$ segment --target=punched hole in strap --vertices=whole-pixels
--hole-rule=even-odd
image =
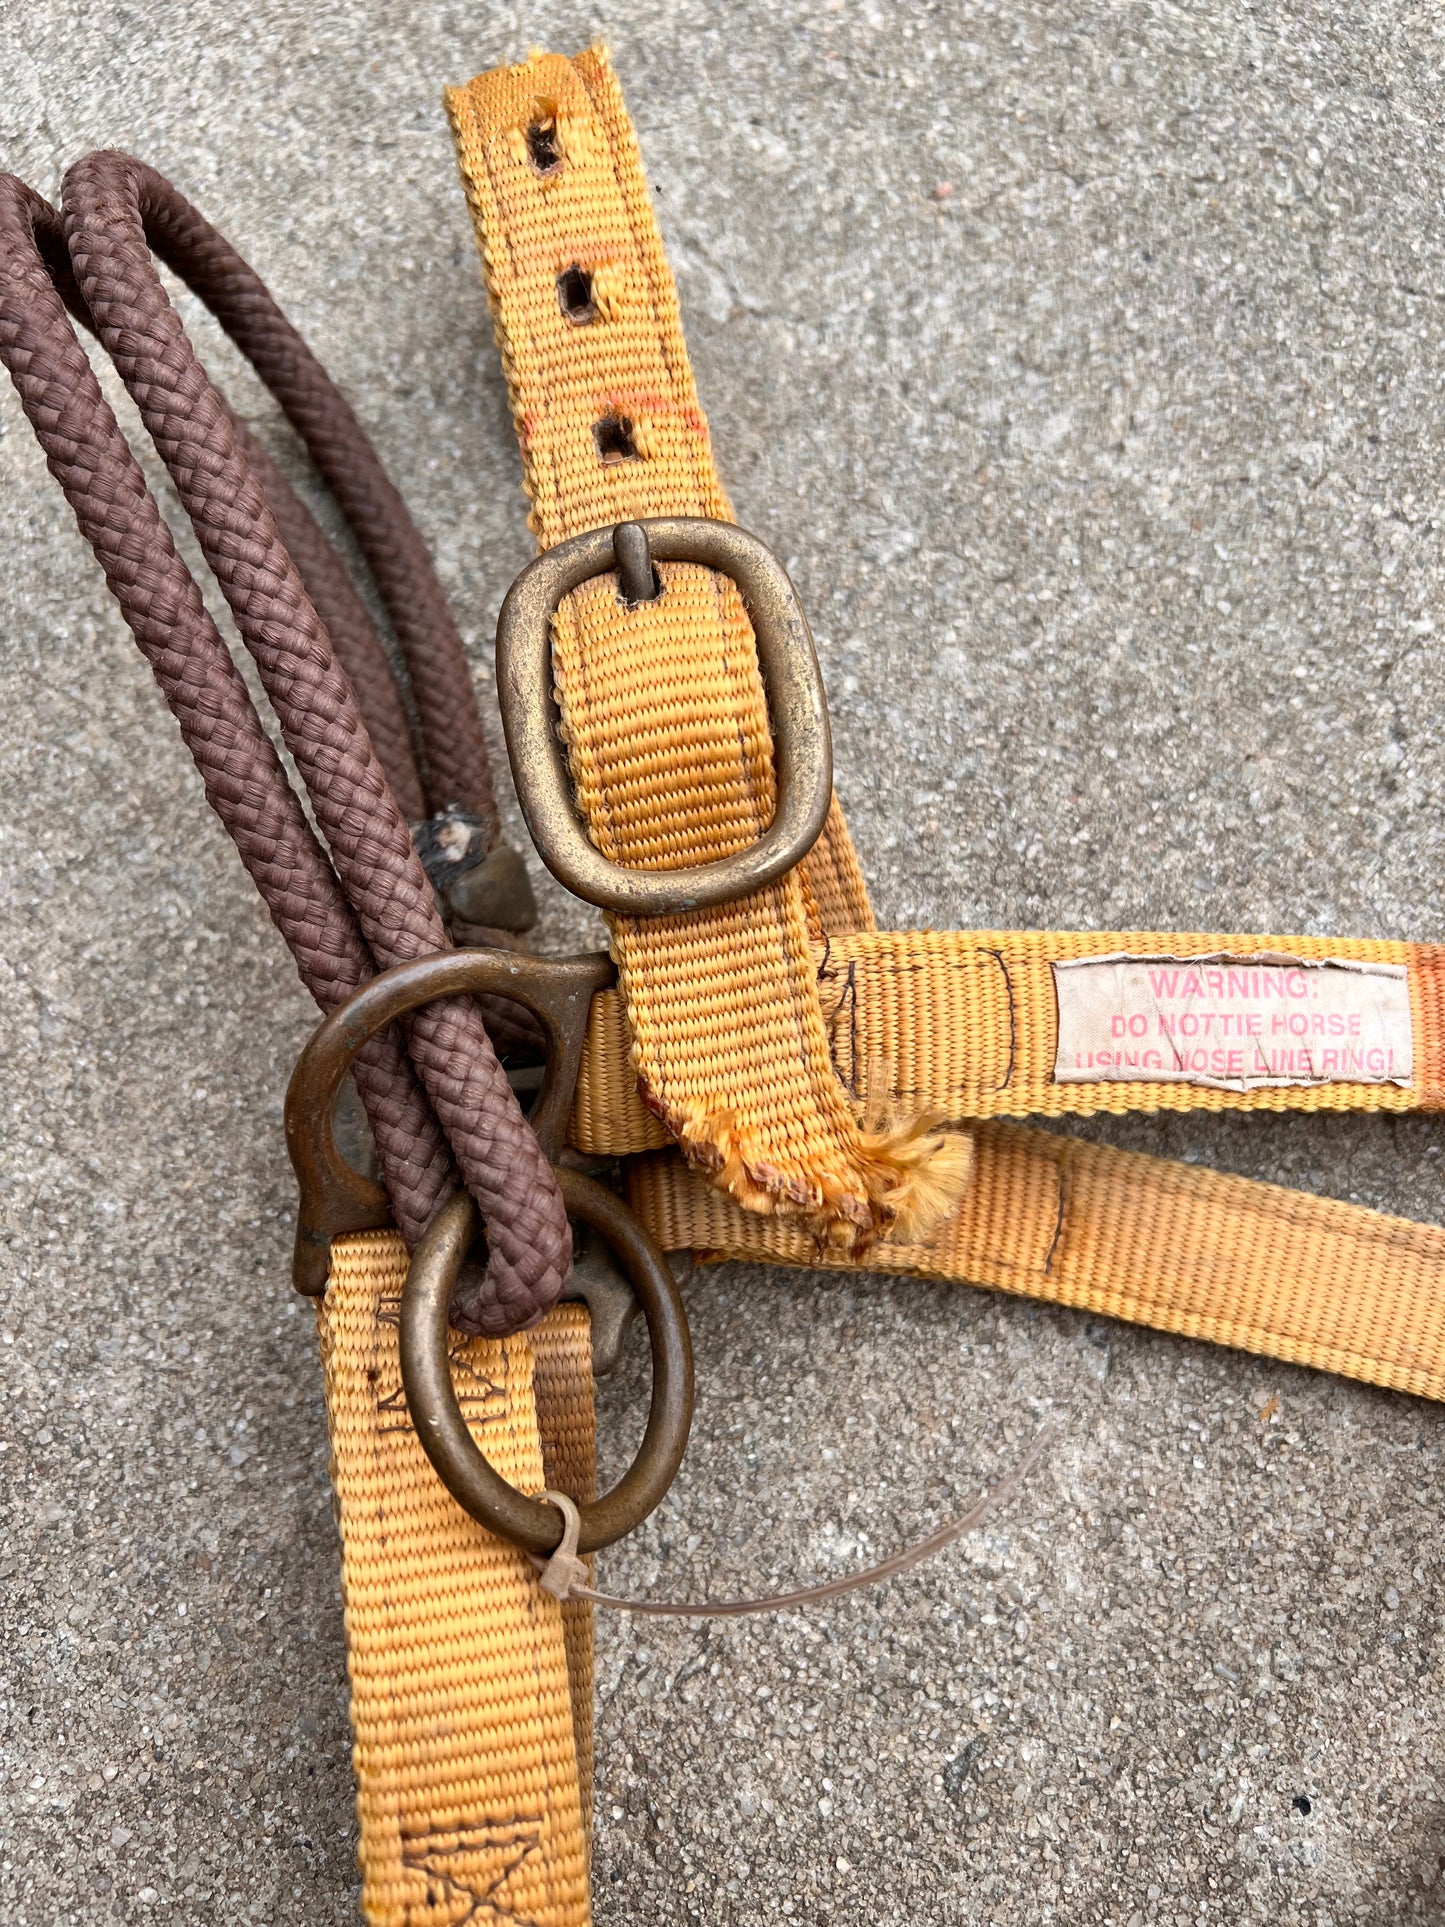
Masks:
[[[529,159],[537,172],[543,176],[556,174],[562,166],[563,156],[555,114],[528,124],[525,135]]]
[[[600,312],[593,291],[593,275],[574,263],[558,276],[557,285],[559,304],[563,315],[570,321],[579,325],[587,325],[597,320]]]
[[[634,424],[630,418],[619,414],[608,414],[593,424],[593,437],[600,460],[607,465],[640,459],[635,437]]]

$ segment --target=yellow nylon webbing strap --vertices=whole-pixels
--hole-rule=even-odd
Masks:
[[[873,1268],[978,1284],[1238,1348],[1436,1399],[1445,1398],[1445,1230],[1278,1187],[1011,1125],[990,1123],[976,1134],[973,1176],[959,1211],[923,1244],[881,1243],[873,1253]],[[660,1243],[732,1258],[797,1265],[835,1265],[795,1225],[742,1212],[673,1155],[652,1155],[628,1163],[629,1199]]]
[[[1191,933],[915,932],[883,933],[866,930],[815,946],[814,959],[833,1064],[841,1085],[861,1103],[886,1097],[903,1109],[957,1122],[993,1117],[1187,1110],[1407,1110],[1440,1108],[1445,1102],[1445,947],[1368,940]],[[1050,963],[1124,953],[1150,956],[1275,955],[1402,965],[1408,972],[1414,1067],[1410,1085],[1344,1081],[1235,1090],[1200,1084],[1121,1081],[1055,1082],[1053,1074],[1059,1022]],[[594,999],[571,1129],[573,1143],[588,1152],[619,1155],[664,1147],[671,1139],[637,1095],[623,1001],[611,991]]]
[[[483,76],[447,95],[521,444],[534,531],[544,548],[581,531],[655,514],[732,518],[711,452],[632,128],[607,58],[596,49],[570,60],[548,54]],[[750,1208],[815,1214],[843,1247],[862,1245],[930,1188],[914,1181],[926,1153],[911,1133],[865,1135],[833,1071],[810,943],[825,930],[868,922],[866,894],[837,812],[807,881],[798,872],[725,908],[665,918],[609,920],[630,1022],[633,1073],[649,1104],[690,1157]],[[595,843],[613,861],[647,870],[703,864],[752,844],[770,822],[775,803],[771,733],[751,629],[734,584],[695,564],[662,564],[663,596],[629,610],[610,576],[586,585],[563,604],[554,626],[554,670],[578,806]]]
[[[524,1556],[487,1534],[452,1501],[421,1451],[402,1395],[397,1344],[398,1312],[408,1255],[398,1234],[371,1232],[334,1241],[330,1285],[318,1309],[342,1547],[342,1568],[360,1821],[363,1912],[370,1927],[458,1927],[461,1922],[509,1920],[549,1927],[584,1927],[589,1920],[587,1845],[562,1608],[541,1591]],[[454,1342],[453,1369],[462,1406],[485,1454],[504,1477],[534,1493],[545,1481],[533,1388],[533,1346],[520,1338]],[[550,1395],[575,1353],[575,1313],[563,1307],[562,1328],[541,1341]],[[590,1447],[574,1431],[553,1441],[559,1464],[584,1469]]]
[[[534,1358],[533,1388],[546,1488],[567,1493],[580,1505],[596,1498],[596,1452],[590,1320],[585,1304],[562,1303],[528,1335]],[[593,1682],[594,1678],[593,1613],[589,1602],[569,1598],[561,1607],[569,1676],[584,1833],[590,1842],[593,1799],[594,1729]]]
[[[843,814],[835,799],[822,836],[799,868],[809,906],[810,930],[816,942],[833,935],[876,930],[876,924],[860,865]]]

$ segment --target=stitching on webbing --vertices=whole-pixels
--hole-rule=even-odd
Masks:
[[[1058,1203],[1057,1216],[1053,1236],[1042,1269],[1042,1276],[1048,1279],[1052,1274],[1052,1267],[1062,1239],[1069,1194],[1066,1169],[1061,1161],[1056,1167],[1058,1182]]]
[[[849,960],[842,988],[832,1010],[824,1017],[824,1027],[828,1045],[830,1063],[840,1084],[855,1100],[862,1097],[858,1079],[859,1049],[859,1019],[857,973],[857,958]],[[841,1026],[840,1021],[846,1004],[849,1013],[848,1027],[850,1062],[846,1073],[841,1063],[836,1045]],[[817,979],[822,982],[823,972],[820,968]],[[896,1090],[891,1094],[896,1097],[905,1094]]]
[[[1002,950],[980,946],[981,954],[987,954],[996,958],[1002,971],[1008,1000],[1009,1024],[1009,1056],[1003,1079],[995,1088],[1000,1091],[1006,1089],[1012,1080],[1015,1065],[1017,1041],[1017,1024],[1015,999],[1011,977]]]

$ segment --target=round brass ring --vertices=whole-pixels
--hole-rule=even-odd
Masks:
[[[520,1493],[491,1466],[471,1436],[451,1379],[447,1314],[456,1277],[479,1226],[472,1198],[461,1192],[441,1207],[414,1251],[403,1293],[400,1317],[400,1359],[407,1404],[422,1446],[442,1482],[460,1505],[491,1532],[530,1552],[546,1556],[562,1538],[563,1521],[556,1507]],[[604,1237],[622,1262],[644,1312],[652,1351],[652,1392],[644,1437],[631,1467],[605,1496],[581,1507],[580,1552],[591,1553],[625,1536],[653,1511],[670,1487],[684,1454],[693,1410],[694,1374],[686,1317],[671,1269],[646,1228],[609,1189],[569,1167],[553,1166],[566,1208]]]

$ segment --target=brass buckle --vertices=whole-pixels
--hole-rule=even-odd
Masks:
[[[530,1120],[546,1155],[555,1161],[569,1120],[592,997],[615,980],[615,967],[605,954],[558,960],[480,949],[443,952],[397,966],[367,983],[319,1025],[296,1064],[286,1098],[286,1138],[300,1190],[293,1278],[299,1292],[324,1295],[333,1237],[392,1224],[385,1188],[348,1165],[337,1146],[332,1122],[336,1100],[349,1067],[370,1037],[433,998],[485,992],[513,998],[538,1016],[548,1043],[547,1065]],[[403,1385],[417,1436],[446,1488],[464,1509],[497,1535],[540,1555],[555,1549],[564,1523],[554,1505],[523,1495],[493,1470],[473,1440],[452,1385],[447,1319],[452,1287],[479,1228],[475,1204],[464,1192],[442,1204],[413,1254],[402,1296],[399,1340]],[[614,1193],[581,1172],[553,1163],[566,1208],[602,1238],[617,1256],[645,1316],[652,1352],[652,1393],[644,1436],[633,1464],[611,1492],[581,1508],[581,1551],[595,1551],[630,1532],[665,1496],[685,1452],[694,1399],[693,1363],[686,1319],[672,1269],[646,1228]]]
[[[521,809],[542,860],[564,886],[602,909],[630,916],[666,916],[727,903],[776,879],[807,856],[824,828],[832,798],[831,738],[821,674],[804,613],[785,569],[765,545],[737,526],[703,518],[663,517],[598,529],[564,541],[535,559],[517,577],[503,603],[497,630],[497,685],[505,735]],[[562,600],[588,580],[616,569],[621,597],[630,608],[666,592],[650,569],[653,560],[697,562],[726,574],[736,583],[754,629],[773,730],[777,772],[777,806],[772,824],[751,847],[706,865],[659,871],[630,869],[610,861],[591,842],[576,809],[564,745],[558,734],[551,651],[551,622]]]

